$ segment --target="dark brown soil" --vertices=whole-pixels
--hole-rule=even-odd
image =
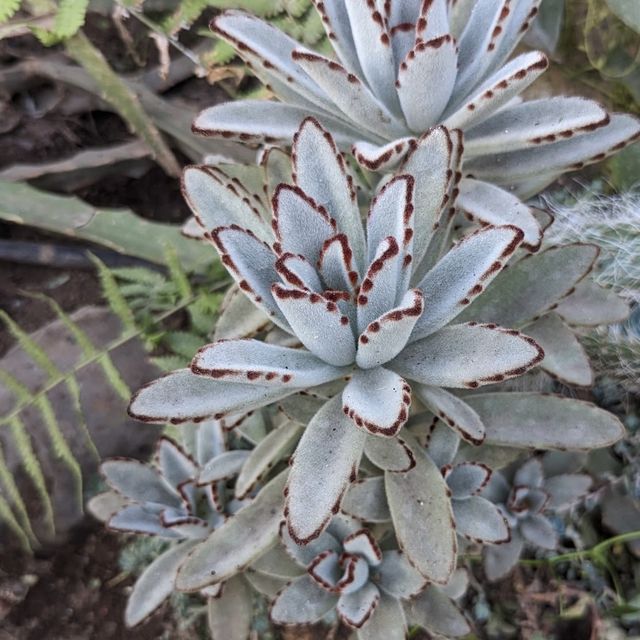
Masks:
[[[134,635],[141,640],[157,640],[163,636],[177,638],[168,607],[163,607],[133,632],[124,628],[123,613],[128,591],[134,579],[122,574],[118,566],[119,542],[116,536],[103,530],[91,531],[78,531],[75,539],[46,559],[0,557],[0,640],[117,640]],[[30,588],[24,585],[36,582]]]

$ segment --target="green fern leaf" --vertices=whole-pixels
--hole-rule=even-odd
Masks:
[[[176,250],[167,245],[165,252],[166,264],[169,271],[169,275],[171,280],[174,284],[178,293],[180,302],[192,297],[193,292],[186,273],[181,265]]]
[[[23,467],[33,484],[38,495],[43,511],[43,519],[48,530],[51,535],[55,534],[54,511],[45,479],[40,463],[31,443],[31,439],[22,421],[17,416],[9,419],[9,427],[11,432],[12,440],[19,454]]]
[[[0,445],[0,481],[4,487],[4,491],[11,502],[16,513],[16,521],[28,540],[30,548],[38,545],[36,537],[32,529],[26,506],[26,505],[11,473],[7,466],[3,450]]]
[[[179,331],[168,333],[165,338],[170,349],[179,356],[181,356],[190,361],[203,344],[202,336],[187,332]]]
[[[51,379],[58,377],[61,373],[53,362],[42,348],[38,346],[32,338],[18,326],[12,318],[4,311],[0,309],[0,317],[7,327],[9,331],[18,343],[31,358],[48,376]]]
[[[0,521],[4,522],[14,534],[23,549],[28,552],[32,552],[32,548],[29,539],[17,521],[9,505],[0,493]]]
[[[183,368],[187,365],[189,360],[175,355],[169,356],[161,356],[150,358],[153,364],[163,371],[167,372],[182,368]]]
[[[20,0],[0,0],[0,23],[6,22],[13,17],[20,7]]]
[[[61,430],[54,410],[47,396],[43,394],[37,398],[35,404],[40,412],[47,430],[55,454],[65,465],[69,470],[73,476],[76,488],[76,497],[81,506],[83,502],[83,481],[81,469],[76,457],[73,454]]]
[[[103,294],[110,308],[114,314],[118,316],[126,330],[135,330],[136,324],[134,316],[119,288],[114,275],[100,259],[93,255],[89,254],[91,260],[96,266],[100,280]]]
[[[84,24],[87,10],[89,4],[89,0],[60,0],[58,12],[56,15],[54,24],[53,31],[58,38],[63,39],[73,36]]]
[[[166,278],[160,273],[151,269],[140,267],[123,267],[111,269],[110,270],[116,280],[155,287],[161,286],[167,282]]]

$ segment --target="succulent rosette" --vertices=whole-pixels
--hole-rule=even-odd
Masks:
[[[170,544],[140,575],[128,599],[125,615],[126,626],[134,626],[142,622],[176,590],[175,582],[179,568],[195,547],[249,501],[235,499],[226,489],[226,481],[237,475],[249,452],[244,450],[227,451],[222,424],[217,421],[206,421],[193,430],[190,447],[186,449],[168,437],[162,437],[158,442],[152,463],[144,463],[134,459],[120,458],[109,459],[102,463],[101,470],[109,490],[90,500],[89,509],[98,518],[104,521],[111,530],[166,539]],[[227,583],[201,589],[201,596],[216,599],[209,604],[210,624],[215,624],[214,619],[229,602],[247,602],[247,618],[240,623],[248,628],[251,618],[250,591],[239,576],[235,576]]]
[[[465,576],[457,576],[448,589],[428,585],[426,580],[409,562],[404,554],[396,549],[383,549],[370,531],[354,518],[342,515],[335,517],[322,535],[307,546],[302,547],[290,538],[285,528],[282,532],[282,539],[285,549],[304,571],[286,584],[275,596],[271,610],[271,618],[275,623],[287,625],[318,622],[335,610],[343,623],[356,631],[359,638],[404,638],[410,624],[422,626],[431,632],[452,637],[460,637],[470,632],[470,626],[452,598],[460,595],[460,577],[466,589]]]
[[[521,375],[540,364],[566,380],[591,375],[588,363],[571,329],[551,310],[563,299],[569,300],[576,284],[586,277],[598,253],[588,244],[551,247],[505,266],[524,243],[525,233],[513,225],[487,226],[469,234],[450,247],[446,212],[455,207],[456,135],[440,127],[422,138],[397,175],[382,184],[371,203],[363,226],[353,182],[330,134],[314,119],[307,119],[294,137],[292,183],[273,188],[273,217],[239,180],[209,167],[191,167],[185,172],[184,189],[192,210],[240,289],[277,329],[277,338],[219,340],[200,349],[189,368],[174,372],[141,389],[131,401],[130,414],[144,421],[178,423],[242,413],[277,402],[285,406],[312,399],[315,407],[297,445],[285,490],[285,515],[289,534],[299,545],[313,541],[326,529],[350,484],[356,479],[363,454],[385,473],[386,496],[398,542],[423,577],[444,585],[455,568],[456,538],[450,492],[439,468],[404,429],[413,396],[444,421],[453,434],[476,446],[484,442],[508,447],[585,449],[606,446],[620,438],[624,429],[613,416],[587,403],[534,393],[467,393]],[[192,556],[191,577],[185,573],[184,586],[187,590],[218,581],[198,568],[198,561],[207,567],[205,550]],[[441,157],[433,152],[434,139],[450,141],[452,152]],[[418,201],[417,183],[439,197]],[[540,331],[539,322],[555,322],[555,331]],[[535,339],[518,329],[528,326],[541,337]],[[212,549],[215,532],[202,549]],[[560,420],[567,426],[561,432],[553,427]],[[267,501],[276,500],[274,487]]]
[[[253,72],[281,101],[239,100],[207,109],[195,119],[194,132],[254,143],[289,143],[302,118],[312,114],[330,130],[341,149],[352,149],[361,166],[374,172],[395,168],[425,132],[440,124],[464,131],[465,147],[460,206],[482,219],[487,203],[509,203],[511,192],[525,197],[538,192],[561,174],[600,160],[629,144],[640,135],[639,120],[626,114],[610,114],[597,102],[576,97],[555,97],[523,101],[520,95],[549,67],[545,54],[534,50],[511,56],[536,16],[541,0],[348,0],[314,1],[336,55],[334,60],[312,51],[266,22],[239,11],[228,11],[213,19],[212,31],[233,45]]]
[[[502,472],[495,472],[482,494],[498,505],[508,521],[512,530],[511,540],[506,544],[494,547],[485,547],[483,557],[484,567],[487,578],[492,581],[505,577],[517,563],[524,549],[528,547],[546,550],[555,550],[558,546],[558,532],[547,515],[566,511],[579,502],[589,491],[592,481],[589,475],[578,473],[583,461],[579,456],[561,452],[551,452],[539,458],[533,458],[522,464],[514,464]]]

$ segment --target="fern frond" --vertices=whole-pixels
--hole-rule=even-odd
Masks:
[[[29,356],[47,375],[51,379],[58,377],[61,373],[60,371],[42,348],[24,331],[19,326],[5,311],[0,310],[0,318],[6,325],[10,333],[21,347]]]
[[[63,39],[73,36],[84,24],[87,10],[89,4],[89,0],[60,0],[58,11],[55,18],[53,31],[58,38]]]
[[[13,17],[20,7],[20,0],[0,0],[0,23],[6,22]]]
[[[16,521],[20,528],[24,533],[29,542],[29,548],[37,546],[37,539],[32,529],[26,506],[12,474],[7,466],[2,446],[0,444],[0,481],[2,484],[7,497],[11,502],[16,513]]]
[[[76,488],[76,497],[81,506],[83,502],[83,483],[82,472],[77,459],[73,454],[60,428],[55,412],[51,403],[46,395],[40,395],[35,404],[40,412],[52,444],[55,455],[62,461],[69,470],[73,476]]]
[[[166,264],[169,271],[169,275],[171,280],[174,284],[179,295],[179,298],[182,302],[192,296],[193,292],[186,273],[181,265],[176,250],[167,245],[165,252]]]
[[[191,333],[182,331],[177,331],[175,332],[171,332],[166,335],[166,342],[170,349],[176,354],[183,357],[188,361],[190,361],[198,350],[202,346],[203,340],[201,335]]]
[[[151,269],[140,267],[121,267],[109,269],[116,280],[121,280],[127,282],[155,287],[161,286],[166,282],[166,278],[160,273]]]
[[[169,356],[160,356],[151,358],[152,363],[156,366],[163,371],[168,372],[181,368],[185,367],[185,359],[174,355]]]
[[[40,463],[31,443],[31,440],[23,422],[16,416],[9,421],[9,426],[11,433],[12,440],[20,457],[21,462],[25,471],[32,482],[40,500],[43,511],[43,519],[51,536],[55,533],[54,511],[47,487],[45,478]]]
[[[96,256],[89,254],[90,258],[97,268],[103,294],[111,310],[121,321],[125,329],[131,330],[135,330],[136,326],[134,315],[121,292],[112,271]]]
[[[29,539],[17,521],[9,505],[1,494],[0,497],[0,520],[4,522],[14,534],[23,549],[28,552],[32,552],[33,550],[30,544]]]
[[[131,396],[131,391],[115,366],[108,352],[106,352],[101,354],[97,361],[100,365],[107,379],[113,388],[124,401],[128,403]]]

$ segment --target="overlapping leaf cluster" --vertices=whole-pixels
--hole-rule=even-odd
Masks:
[[[568,385],[590,385],[591,366],[570,325],[579,323],[584,304],[594,310],[589,323],[627,315],[626,304],[588,279],[599,249],[587,244],[548,245],[543,236],[551,217],[524,204],[514,195],[535,192],[563,171],[599,158],[628,143],[640,130],[634,118],[610,115],[593,102],[565,98],[518,104],[515,97],[547,64],[539,53],[505,62],[534,15],[538,2],[380,2],[316,3],[343,66],[306,51],[266,24],[237,11],[221,15],[214,25],[284,102],[235,102],[203,112],[195,130],[250,142],[284,144],[263,150],[260,168],[194,166],[184,172],[183,189],[195,217],[187,230],[213,244],[237,286],[227,297],[214,342],[199,349],[189,368],[176,371],[138,391],[130,406],[131,415],[147,422],[180,424],[214,419],[241,430],[244,415],[267,407],[281,418],[257,443],[239,473],[268,484],[251,502],[197,545],[177,570],[176,588],[196,592],[262,566],[259,591],[273,597],[272,619],[281,624],[312,622],[336,614],[362,638],[404,638],[409,623],[450,638],[466,634],[469,626],[448,596],[456,594],[458,548],[471,544],[511,550],[549,524],[539,513],[552,491],[542,487],[542,474],[516,472],[513,495],[493,500],[488,488],[499,482],[486,461],[500,467],[517,458],[519,449],[582,450],[608,446],[623,436],[618,419],[590,403],[555,395],[513,390],[509,382],[537,367]],[[273,469],[293,451],[289,470],[276,475]],[[298,573],[289,571],[290,556],[299,564]],[[340,151],[353,145],[353,161]]]

